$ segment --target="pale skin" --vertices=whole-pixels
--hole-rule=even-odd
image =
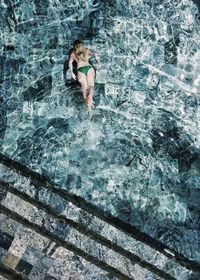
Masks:
[[[93,67],[89,69],[86,76],[84,73],[78,71],[78,68],[85,66],[89,66],[89,57],[91,56],[95,56],[99,66],[99,58],[96,53],[84,47],[85,46],[81,43],[80,43],[75,46],[75,49],[70,56],[69,64],[69,68],[71,72],[71,75],[74,80],[76,80],[76,76],[73,72],[73,68],[72,65],[73,61],[77,61],[77,79],[79,82],[81,86],[81,90],[85,101],[87,106],[89,115],[91,115],[92,111],[93,103],[94,88],[95,72]]]

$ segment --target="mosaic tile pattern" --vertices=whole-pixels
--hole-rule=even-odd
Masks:
[[[0,263],[20,274],[12,276],[38,280],[107,279],[129,279],[146,280],[165,279],[200,280],[199,208],[200,194],[199,188],[200,158],[199,111],[200,67],[199,5],[197,0],[154,0],[66,1],[61,0],[31,1],[3,0],[0,4],[0,66],[0,171]],[[86,46],[95,50],[100,54],[102,67],[97,75],[95,89],[95,106],[93,118],[89,121],[79,86],[72,82],[67,70],[68,54],[75,38],[83,38]],[[77,195],[100,209],[100,216],[85,209],[82,200],[74,204],[68,199],[69,193]],[[21,175],[12,160],[20,163],[37,173]],[[152,269],[128,258],[130,252],[152,265]],[[66,247],[67,242],[86,252],[85,258]],[[52,193],[51,184],[40,178],[38,174],[51,180],[58,190]],[[102,213],[109,213],[112,217],[109,222],[103,219]],[[123,229],[115,227],[116,220],[127,226]],[[159,276],[154,272],[155,267],[168,275]],[[134,232],[134,237],[128,232],[128,224]],[[107,246],[103,245],[102,237],[106,238]],[[6,165],[4,155],[10,159]],[[101,260],[94,264],[94,258]]]

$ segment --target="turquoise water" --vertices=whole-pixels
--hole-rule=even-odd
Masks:
[[[96,206],[130,224],[167,246],[175,252],[181,253],[188,259],[199,262],[199,188],[200,174],[199,97],[200,65],[198,7],[191,1],[184,0],[180,1],[111,1],[98,3],[94,1],[31,1],[1,1],[1,74],[0,79],[1,153],[39,173],[46,176],[62,189],[84,198]],[[85,45],[97,51],[101,58],[102,67],[97,75],[95,89],[95,105],[93,118],[89,121],[79,86],[71,81],[69,74],[63,68],[73,41],[77,38],[84,39]],[[51,201],[46,193],[32,188],[30,183],[19,178],[2,166],[1,179],[15,183],[16,187],[24,184],[23,191],[27,191],[34,197],[40,198],[60,213],[66,210],[66,205],[59,196]],[[162,268],[168,271],[173,270],[173,276],[177,279],[192,279],[192,270],[178,267],[172,268],[163,263]],[[24,202],[16,200],[8,192],[1,202],[16,211],[22,211]],[[74,268],[68,269],[81,279],[93,279],[91,275],[85,275],[86,268],[78,271]],[[57,268],[55,279],[70,279],[61,268]],[[156,276],[149,276],[142,269],[137,279],[157,279]],[[36,208],[32,220],[41,219],[42,215]],[[132,278],[136,272],[130,269],[128,273]],[[43,250],[44,244],[36,247],[38,251]],[[99,279],[107,279],[103,272]],[[54,261],[55,267],[60,266]],[[30,218],[29,210],[26,216]],[[93,271],[93,267],[88,270]]]

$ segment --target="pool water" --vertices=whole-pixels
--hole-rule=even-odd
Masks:
[[[70,218],[78,217],[77,221],[83,223],[83,212],[58,195],[53,195],[44,189],[41,182],[32,182],[28,175],[24,177],[18,174],[11,161],[6,167],[3,160],[4,156],[51,180],[57,189],[79,196],[95,206],[104,213],[108,213],[153,238],[147,245],[142,239],[128,241],[127,250],[136,251],[149,262],[154,258],[154,264],[177,279],[197,280],[199,276],[195,272],[199,266],[200,253],[199,248],[200,155],[199,112],[200,68],[199,10],[197,5],[191,0],[174,1],[170,0],[77,1],[25,1],[1,1],[1,38],[0,111],[1,123],[0,138],[1,180],[11,183],[13,187],[48,205],[56,210],[59,215],[73,213]],[[0,227],[2,234],[8,234],[13,241],[7,247],[2,249],[2,262],[17,271],[23,271],[31,279],[37,275],[38,279],[114,279],[117,275],[99,268],[61,247],[54,247],[51,239],[40,237],[34,233],[34,226],[29,228],[14,219],[7,219],[4,210]],[[65,224],[54,219],[15,194],[2,191],[1,204],[35,223],[47,228],[62,239],[68,238],[80,248],[85,242],[84,250],[95,251],[100,259],[113,264],[131,279],[162,279],[141,267],[137,267],[115,254],[109,255],[109,251],[90,242]],[[93,118],[89,120],[79,85],[71,81],[69,73],[64,67],[68,58],[68,52],[76,38],[82,38],[86,46],[98,52],[100,56],[102,66],[96,77]],[[94,229],[104,235],[114,231],[113,243],[115,239],[125,247],[127,237],[115,229],[108,229],[109,225],[97,220]],[[175,260],[169,262],[163,252],[155,251],[154,242],[160,242],[170,250],[168,255],[179,254],[192,264],[188,266]],[[146,246],[142,255],[137,246]],[[43,258],[47,258],[46,267],[44,262],[38,264]]]

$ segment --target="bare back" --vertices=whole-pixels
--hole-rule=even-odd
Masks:
[[[77,68],[85,66],[90,65],[88,59],[89,61],[89,50],[86,48],[80,48],[82,49],[78,49],[72,52],[71,57],[71,59],[76,61],[77,63]]]

